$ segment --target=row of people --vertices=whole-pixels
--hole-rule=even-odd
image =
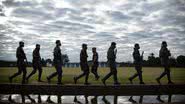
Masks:
[[[33,61],[32,59],[33,66],[33,70],[27,77],[26,74],[27,74],[26,67],[27,59],[23,49],[24,45],[24,42],[20,41],[22,42],[19,42],[19,47],[18,47],[16,52],[17,62],[18,72],[9,77],[9,81],[12,82],[13,78],[23,73],[22,82],[23,84],[27,82],[31,76],[35,74],[37,70],[39,71],[38,80],[40,83],[41,81],[42,69],[40,51],[40,45],[36,43],[36,47],[33,52]],[[116,85],[120,85],[120,84],[117,77],[116,56],[117,51],[115,42],[112,42],[107,52],[107,63],[110,69],[110,72],[102,79],[102,83],[106,86],[106,80],[112,76],[113,76],[115,86]],[[61,82],[62,76],[62,55],[61,50],[60,48],[61,44],[60,40],[56,40],[56,47],[54,48],[53,57],[54,55],[53,63],[56,70],[56,72],[50,74],[47,78],[48,83],[50,83],[51,79],[56,76],[58,76],[58,83],[56,84],[62,84],[62,80]],[[171,80],[170,73],[169,60],[169,56],[170,58],[171,54],[167,47],[167,44],[164,40],[161,45],[161,48],[159,54],[160,60],[161,58],[161,63],[164,68],[164,72],[155,80],[159,83],[160,83],[160,79],[167,75],[169,85],[170,84],[174,83]],[[85,77],[85,85],[89,85],[90,84],[88,81],[90,71],[87,59],[88,58],[87,51],[87,44],[82,44],[82,49],[80,53],[80,64],[82,72],[81,74],[75,77],[74,78],[74,83],[76,84],[79,79],[83,77]],[[144,51],[141,55],[139,50],[140,48],[139,44],[136,43],[134,46],[133,58],[136,72],[133,76],[129,77],[129,80],[132,84],[133,79],[135,79],[138,75],[140,82],[140,84],[145,84],[143,80],[142,73],[142,64]],[[91,71],[95,76],[95,77],[97,81],[100,77],[97,72],[98,66],[98,54],[95,47],[92,48],[93,56],[92,60],[93,62]]]

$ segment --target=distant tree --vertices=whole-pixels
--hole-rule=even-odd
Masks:
[[[159,57],[156,57],[155,60],[156,65],[159,66],[161,65],[161,62]]]
[[[143,66],[160,66],[160,58],[159,57],[155,57],[154,53],[152,53],[148,56],[148,60],[143,60]]]
[[[44,58],[41,59],[42,66],[46,66],[46,62]]]
[[[51,65],[52,61],[51,59],[50,59],[46,59],[46,63],[50,63]]]
[[[173,57],[172,56],[169,60],[170,62],[170,66],[174,66],[173,67],[177,66],[177,63],[175,58]]]
[[[176,60],[178,65],[178,66],[182,66],[185,67],[185,56],[181,55],[179,56],[178,56]]]
[[[154,53],[151,53],[148,57],[147,63],[148,61],[149,66],[155,66],[156,65]]]

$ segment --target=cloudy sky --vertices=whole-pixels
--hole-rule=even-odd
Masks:
[[[161,43],[163,40],[167,41],[172,54],[172,56],[185,55],[185,0],[1,0],[0,5],[1,9],[0,10],[0,60],[16,60],[15,53],[19,41],[24,41],[25,45],[24,49],[29,61],[32,59],[32,52],[36,43],[41,44],[41,56],[44,58],[53,58],[52,53],[55,46],[55,40],[60,39],[62,42],[62,53],[67,54],[71,62],[79,62],[79,55],[82,43],[88,43],[88,53],[89,57],[88,60],[91,60],[92,53],[91,48],[95,46],[96,47],[100,57],[99,61],[106,61],[106,52],[112,41],[116,41],[118,50],[117,57],[117,62],[128,61],[132,61],[132,53],[134,44],[139,43],[141,47],[141,51],[145,51],[144,58],[147,59],[148,55],[153,52],[157,57]]]

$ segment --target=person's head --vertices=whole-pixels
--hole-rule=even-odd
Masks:
[[[20,41],[19,44],[20,47],[24,47],[24,42],[22,41]]]
[[[161,45],[163,47],[167,47],[167,42],[165,41],[163,41]]]
[[[85,50],[87,49],[87,44],[82,44],[82,49],[86,49]]]
[[[140,47],[138,43],[137,42],[134,46],[134,49],[140,49]]]
[[[93,47],[92,50],[93,53],[97,52],[96,51],[96,47]]]
[[[56,44],[57,46],[61,46],[61,44],[60,40],[56,40]]]
[[[40,50],[40,44],[36,44],[36,49]]]
[[[112,48],[116,48],[116,43],[114,42],[112,42],[111,45]]]

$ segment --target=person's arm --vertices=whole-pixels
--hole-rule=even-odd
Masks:
[[[83,55],[85,55],[84,51],[81,51],[80,56],[80,61],[84,62],[85,60],[85,56]]]
[[[163,51],[163,49],[160,49],[159,53],[159,57],[162,58],[164,56]]]
[[[133,57],[135,61],[138,61],[141,57],[137,52],[133,52]]]
[[[34,58],[39,58],[40,56],[38,51],[34,50],[33,55]]]

